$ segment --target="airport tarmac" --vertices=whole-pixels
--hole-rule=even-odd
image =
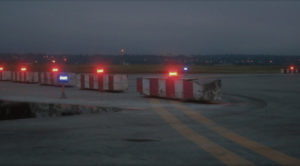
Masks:
[[[193,75],[197,77],[210,78],[220,78],[222,82],[222,101],[216,104],[195,103],[172,100],[149,98],[142,97],[136,91],[136,78],[143,75],[129,75],[129,90],[124,93],[102,93],[95,91],[66,88],[67,99],[60,99],[60,87],[40,86],[36,84],[25,84],[6,82],[0,82],[0,100],[25,101],[92,105],[121,108],[123,110],[116,112],[103,112],[96,114],[42,118],[35,118],[0,121],[0,165],[151,165],[300,165],[300,117],[299,90],[300,75],[294,74],[261,74],[239,75]]]

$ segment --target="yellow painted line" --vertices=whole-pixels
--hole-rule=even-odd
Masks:
[[[228,165],[234,165],[238,166],[243,165],[254,165],[253,163],[243,158],[232,152],[217,144],[205,137],[200,135],[200,134],[191,129],[186,125],[184,124],[174,115],[158,104],[160,104],[160,102],[156,99],[150,99],[150,102],[152,106],[156,111],[166,122],[183,136],[197,145],[225,164]]]
[[[180,103],[175,101],[171,101],[174,105],[176,107],[187,115],[192,119],[204,125],[213,131],[222,136],[232,141],[261,155],[265,157],[282,165],[295,166],[300,166],[300,160],[297,159],[293,157],[291,157],[283,153],[266,146],[258,143],[249,139],[239,135],[230,130],[218,125],[213,121],[204,116],[192,109],[187,107]]]

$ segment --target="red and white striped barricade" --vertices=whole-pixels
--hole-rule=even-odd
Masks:
[[[12,72],[10,71],[0,71],[0,81],[11,81],[12,79]]]
[[[61,86],[62,84],[62,83],[58,81],[58,78],[61,73],[59,72],[40,72],[39,75],[39,79],[40,85],[55,86]],[[69,78],[69,82],[64,84],[66,85],[64,86],[75,86],[76,84],[77,78],[75,73],[68,73]]]
[[[25,83],[37,83],[39,82],[38,73],[39,72],[12,72],[12,81],[16,82]]]
[[[284,69],[281,69],[281,73],[285,74],[294,73],[298,73],[299,72],[297,68],[293,70],[291,70],[288,68]]]
[[[221,80],[198,79],[191,79],[159,78],[137,78],[137,91],[141,94],[145,96],[156,97],[168,98],[173,99],[178,99],[186,101],[208,101],[210,102],[219,100],[221,97]]]
[[[100,74],[89,74],[85,73],[87,74],[79,74],[77,83],[78,83],[77,87],[79,87],[81,89],[86,89],[104,91],[111,91],[120,92],[124,91],[128,89],[128,76],[123,74],[111,74],[113,75],[107,74],[104,75]]]

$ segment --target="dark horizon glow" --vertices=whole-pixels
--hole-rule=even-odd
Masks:
[[[272,2],[268,1],[254,2],[246,1],[240,2],[236,0],[223,2],[216,0],[212,2],[200,1],[157,1],[153,2],[147,1],[128,1],[124,2],[118,1],[111,2],[107,1],[77,1],[73,3],[71,0],[63,1],[44,1],[40,2],[34,1],[23,2],[19,0],[14,2],[0,1],[0,19],[1,23],[0,32],[0,52],[25,53],[59,53],[82,54],[120,54],[121,48],[125,48],[127,54],[142,54],[177,55],[182,54],[186,55],[197,54],[207,55],[216,54],[261,54],[284,55],[300,55],[300,44],[300,3],[291,1],[287,2],[280,1]]]

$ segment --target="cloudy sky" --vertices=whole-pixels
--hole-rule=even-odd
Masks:
[[[154,2],[142,0],[128,1],[87,1],[73,0],[58,1],[42,0],[42,2],[16,0],[12,1],[6,0],[0,0],[0,52],[36,52],[59,53],[88,53],[119,54],[120,48],[125,48],[128,54],[279,54],[300,55],[300,1],[250,1],[239,0],[222,2],[221,0],[209,2],[205,1],[162,1],[158,0]]]

